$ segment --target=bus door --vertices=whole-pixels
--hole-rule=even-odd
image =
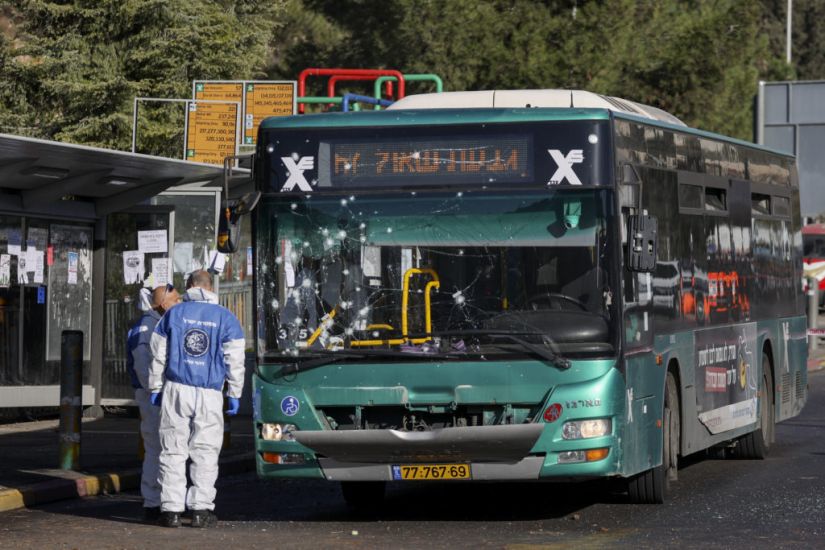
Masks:
[[[654,356],[653,273],[656,263],[656,220],[641,208],[643,183],[634,167],[625,164],[624,176],[619,188],[619,196],[621,211],[621,228],[624,262],[622,267],[623,343],[622,359],[626,382],[626,399],[625,440],[638,442],[629,446],[623,460],[623,473],[629,475],[657,466],[661,459],[661,447],[654,444],[650,435],[661,432],[656,423],[661,418],[662,368],[656,366]]]

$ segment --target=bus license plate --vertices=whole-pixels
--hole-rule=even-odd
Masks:
[[[470,464],[415,464],[411,465],[392,465],[392,474],[393,480],[432,480],[455,479],[472,479]]]

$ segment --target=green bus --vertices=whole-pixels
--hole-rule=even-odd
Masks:
[[[385,111],[268,118],[260,127],[253,174],[262,199],[252,214],[257,340],[253,394],[257,472],[261,478],[313,478],[341,482],[344,498],[352,505],[374,505],[383,498],[386,483],[419,480],[543,480],[625,479],[630,502],[662,502],[682,456],[725,445],[742,458],[764,458],[774,439],[774,423],[798,415],[806,400],[807,376],[799,190],[794,158],[749,143],[693,129],[663,111],[634,102],[592,93],[548,90],[443,93],[406,97]]]

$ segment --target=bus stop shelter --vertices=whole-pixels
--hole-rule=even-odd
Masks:
[[[62,330],[81,330],[84,334],[84,405],[116,404],[131,400],[132,394],[125,368],[125,333],[136,314],[134,299],[149,272],[165,273],[169,280],[180,286],[186,273],[203,266],[214,246],[223,167],[0,134],[0,410],[18,407],[57,407]],[[251,303],[241,302],[250,311]]]

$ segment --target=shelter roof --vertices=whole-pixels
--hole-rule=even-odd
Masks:
[[[49,215],[93,219],[137,204],[171,187],[189,184],[222,185],[223,167],[166,158],[4,134],[0,134],[0,210],[30,215]]]

